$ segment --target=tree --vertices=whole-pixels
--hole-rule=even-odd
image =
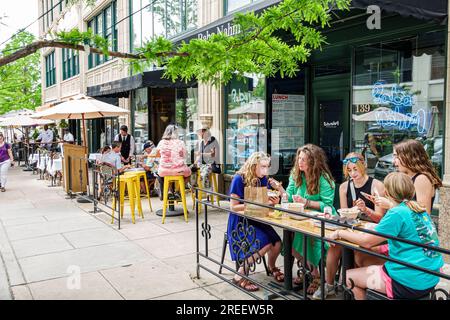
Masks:
[[[0,115],[12,110],[25,109],[33,109],[41,104],[40,57],[40,53],[34,53],[4,66],[0,67]],[[35,39],[33,34],[24,31],[17,34],[10,40],[2,51],[2,55],[13,48],[21,47],[32,43]]]
[[[235,14],[234,25],[239,34],[229,35],[223,32],[214,34],[208,39],[194,39],[187,43],[176,46],[169,40],[162,37],[152,39],[146,43],[133,54],[109,51],[110,44],[105,39],[93,34],[91,30],[85,33],[75,29],[68,32],[54,33],[55,40],[39,41],[7,56],[0,57],[0,66],[24,57],[41,48],[51,46],[86,50],[92,47],[91,52],[129,59],[133,71],[142,71],[154,64],[165,67],[165,76],[173,80],[181,79],[186,81],[195,79],[201,82],[210,82],[217,85],[227,83],[235,76],[239,78],[250,72],[272,77],[278,73],[282,76],[294,76],[299,70],[298,66],[307,61],[312,51],[319,49],[326,41],[320,30],[329,25],[331,10],[345,10],[349,8],[350,0],[285,0],[257,15],[252,12],[244,14]],[[290,33],[294,41],[287,43],[279,36],[280,32]]]

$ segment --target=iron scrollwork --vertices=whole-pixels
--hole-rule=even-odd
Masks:
[[[236,229],[231,232],[231,237],[232,241],[231,246],[233,252],[237,258],[237,263],[239,267],[244,267],[245,274],[256,271],[256,264],[260,264],[262,261],[262,257],[259,253],[260,247],[260,240],[256,236],[256,230],[253,225],[249,224],[248,219],[244,217],[241,221],[237,224]],[[251,259],[247,258],[254,257]]]
[[[201,224],[202,228],[202,237],[206,237],[207,235],[208,239],[211,239],[211,226],[209,224],[205,224],[204,222]]]

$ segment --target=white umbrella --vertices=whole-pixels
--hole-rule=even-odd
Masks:
[[[370,112],[359,115],[353,115],[353,119],[356,121],[372,122],[383,121],[413,121],[412,118],[404,114],[396,112],[389,108],[385,107],[380,107]]]
[[[67,101],[43,111],[35,114],[32,118],[45,119],[51,119],[55,120],[64,119],[81,119],[83,122],[83,138],[84,144],[86,147],[86,132],[85,119],[92,119],[108,117],[115,117],[128,114],[129,110],[118,107],[95,99],[84,95],[77,95]]]
[[[0,122],[0,126],[4,127],[15,126],[20,126],[25,127],[42,125],[55,123],[54,122],[53,120],[37,119],[31,118],[31,116],[29,115],[20,115],[16,116],[5,118],[1,121]]]
[[[265,112],[265,102],[262,100],[255,100],[257,101],[252,101],[249,103],[247,103],[242,106],[232,110],[229,113],[229,115],[251,114],[264,114]]]

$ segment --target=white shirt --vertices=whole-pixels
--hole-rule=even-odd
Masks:
[[[131,134],[130,137],[130,151],[129,156],[133,156],[134,155],[135,145],[135,141],[133,136]],[[119,142],[119,139],[120,133],[116,135],[114,139],[114,142]],[[122,135],[122,139],[125,139],[126,137],[127,136],[123,137]]]
[[[37,139],[37,140],[41,140],[41,144],[51,144],[53,141],[53,131],[50,129],[45,130],[47,131],[42,131],[39,135]]]
[[[69,132],[65,134],[63,138],[64,141],[67,142],[74,142],[74,136]]]
[[[120,153],[115,153],[113,150],[102,156],[101,161],[102,162],[108,163],[113,166],[117,169],[121,169],[123,165],[122,165]]]

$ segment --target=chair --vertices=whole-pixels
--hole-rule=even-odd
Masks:
[[[224,262],[226,251],[226,250],[228,243],[228,237],[226,232],[225,231],[224,236],[222,251],[221,260],[221,265],[219,269],[219,274],[221,274],[222,270],[222,265]],[[267,276],[270,276],[270,271],[269,271],[265,257],[266,256],[262,256],[262,260],[264,265]],[[236,271],[240,270],[239,269],[239,265],[237,261],[236,260],[235,267]]]
[[[214,173],[209,173],[209,178],[213,185],[213,191],[217,193],[218,193],[218,177],[217,179],[218,174]],[[197,182],[198,188],[203,190],[203,186],[201,180],[200,174],[198,174],[197,177]],[[193,210],[195,210],[195,200],[196,192],[194,191],[192,192]],[[198,192],[198,201],[201,201],[203,198],[203,192],[200,190]],[[215,195],[208,195],[208,199],[211,196],[212,201],[210,202],[214,205],[214,201]],[[217,205],[220,207],[220,200],[219,196],[216,196]],[[199,212],[201,212],[201,206],[199,206]]]
[[[123,218],[124,207],[125,195],[125,188],[127,188],[129,196],[129,202],[131,211],[132,221],[133,225],[135,222],[135,203],[137,202],[139,216],[143,218],[142,206],[141,204],[139,182],[137,176],[128,176],[122,175],[116,178],[116,182],[119,186],[120,192],[119,198],[120,208],[121,217]],[[116,197],[113,197],[112,223],[114,222],[114,214],[116,206]]]
[[[140,192],[140,182],[142,177],[144,180],[145,185],[146,189],[146,195],[148,199],[150,210],[152,213],[153,211],[151,203],[150,194],[149,184],[147,178],[146,172],[144,171],[133,171],[131,172],[126,172],[125,171],[124,176],[135,176],[137,179],[137,186],[134,187],[138,190],[139,194]]]
[[[172,204],[176,204],[180,201],[176,199],[172,200],[168,199],[169,184],[173,183],[178,184],[180,191],[184,214],[185,221],[188,222],[188,213],[186,201],[185,186],[184,180],[184,176],[164,176],[163,205],[162,223],[164,224],[166,215],[167,207]]]

